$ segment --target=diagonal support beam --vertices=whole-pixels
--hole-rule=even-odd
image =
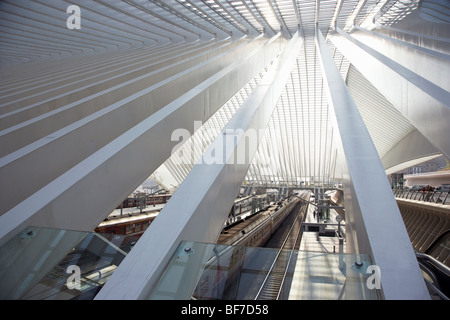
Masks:
[[[231,206],[238,193],[252,158],[263,135],[257,134],[257,140],[247,144],[245,136],[265,130],[294,63],[301,43],[297,32],[286,46],[277,62],[272,65],[261,81],[211,145],[205,152],[201,161],[197,163],[152,224],[97,296],[96,299],[144,299],[148,298],[181,241],[206,242],[215,243],[227,217]],[[183,276],[183,285],[173,284],[177,288],[173,293],[173,297],[179,299],[189,299],[202,271],[200,267]],[[243,157],[243,152],[248,155]],[[123,290],[125,284],[127,290]]]
[[[271,61],[278,55],[282,47],[279,35],[263,41],[244,54],[235,58],[233,62],[221,68],[217,72],[175,99],[93,153],[73,167],[66,168],[66,171],[15,206],[0,217],[0,245],[17,240],[19,232],[30,226],[85,231],[91,231],[117,206],[117,202],[123,199],[139,186],[155,169],[169,157],[176,143],[171,140],[171,133],[177,128],[184,127],[188,128],[196,120],[206,120]],[[9,261],[13,266],[18,279],[27,279],[27,275],[34,270],[35,265],[18,263],[23,256],[30,261],[39,261],[42,268],[39,274],[45,274],[54,266],[54,262],[63,258],[67,251],[60,250],[52,258],[46,256],[47,246],[43,243],[39,248],[35,247],[21,251],[16,260]],[[62,237],[54,245],[63,248],[73,248],[75,244],[70,238]],[[65,144],[53,150],[63,154],[69,145],[75,150],[85,144]],[[140,103],[140,96],[133,95],[122,100],[125,105]],[[48,161],[49,157],[54,157],[54,151],[43,158],[37,157],[36,164]],[[11,287],[2,287],[3,292],[13,292],[15,283],[9,282]],[[30,288],[41,278],[35,277],[25,284]],[[85,134],[85,128],[81,125],[76,128],[76,133]],[[63,135],[54,139],[64,139]],[[25,287],[20,290],[25,292]]]
[[[379,266],[381,273],[381,294],[384,299],[430,299],[407,233],[376,149],[354,102],[328,50],[322,35],[318,30],[316,34],[316,45],[318,50],[324,82],[332,112],[333,121],[339,136],[337,143],[344,158],[341,162],[343,167],[346,215],[347,237],[347,250],[360,254],[370,254],[375,265]],[[346,290],[355,290],[351,286],[347,286]]]
[[[448,119],[450,119],[450,92],[400,64],[366,45],[345,32],[337,28],[337,33],[331,37],[331,41],[354,66],[412,123],[434,146],[448,158],[450,158],[450,140],[444,132],[448,132]]]
[[[91,231],[117,206],[117,202],[126,197],[134,190],[162,163],[169,157],[176,142],[171,141],[171,132],[177,128],[188,127],[196,120],[206,120],[216,111],[269,62],[278,54],[281,46],[277,35],[225,67],[175,99],[75,165],[60,175],[30,196],[0,216],[0,243],[3,243],[27,226],[40,226],[83,231]],[[136,94],[123,99],[123,104],[139,104],[142,97]],[[61,153],[68,147],[64,143],[45,156],[52,157],[55,152]],[[83,124],[69,127],[80,134],[86,133]],[[36,159],[36,163],[50,161],[44,157]],[[83,148],[86,144],[73,144],[74,148]],[[108,128],[110,124],[104,123],[101,128]],[[63,134],[55,139],[65,139]],[[107,187],[108,193],[102,192]]]

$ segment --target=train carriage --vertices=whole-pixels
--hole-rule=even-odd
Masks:
[[[280,203],[268,207],[264,210],[246,219],[224,229],[218,239],[217,243],[222,249],[218,254],[223,265],[228,267],[222,268],[217,259],[217,255],[213,256],[208,262],[204,272],[200,278],[198,285],[193,294],[193,298],[206,299],[213,299],[218,298],[218,294],[223,293],[223,288],[229,286],[233,281],[245,259],[248,259],[246,247],[255,247],[262,246],[270,237],[298,203],[300,201],[297,196],[292,195]],[[309,199],[309,192],[301,195],[304,200]]]

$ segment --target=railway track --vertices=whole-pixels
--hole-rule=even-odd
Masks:
[[[303,218],[307,208],[307,205],[301,202],[293,209],[293,218],[289,219],[289,225],[292,226],[283,233],[282,243],[278,252],[254,300],[278,300],[281,296],[283,287],[286,282],[286,276],[288,272],[295,249],[298,248],[301,238],[301,226]]]

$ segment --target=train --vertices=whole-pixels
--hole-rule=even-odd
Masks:
[[[227,219],[224,226],[229,226],[234,224],[247,217],[267,208],[268,204],[267,195],[263,194],[264,195],[254,195],[242,197],[235,200],[233,205],[230,211]]]
[[[269,203],[266,195],[253,195],[236,199],[230,210],[222,231],[218,237],[217,244],[224,246],[220,253],[221,265],[226,264],[226,271],[221,270],[220,266],[216,269],[207,266],[207,272],[203,273],[192,296],[197,299],[213,299],[232,281],[238,273],[239,267],[248,257],[245,247],[257,247],[264,244],[299,202],[301,198],[308,201],[310,192],[306,191],[299,196],[295,194],[289,196],[283,200]],[[132,245],[148,228],[160,212],[156,211],[152,213],[139,213],[128,216],[124,215],[106,219],[94,231],[105,234],[111,238],[119,234],[122,242],[115,244],[127,252],[132,249]],[[217,258],[214,254],[206,264],[213,267]]]
[[[228,245],[255,246],[260,246],[268,240],[268,239],[300,200],[294,196],[290,196],[284,200],[269,205],[259,211],[254,212],[238,220],[234,223],[227,226],[223,229],[217,241],[218,244]]]
[[[301,200],[309,200],[310,194],[308,190],[299,195],[293,194],[280,202],[271,204],[264,210],[254,214],[233,225],[224,228],[218,238],[216,247],[213,251],[211,258],[205,263],[205,267],[203,272],[192,295],[193,299],[229,299],[230,297],[224,296],[225,288],[229,288],[235,281],[244,262],[248,260],[251,253],[256,251],[246,249],[249,247],[260,247],[268,240],[283,221]],[[302,204],[307,205],[306,201]]]
[[[116,238],[116,240],[121,242],[116,244],[122,248],[127,248],[127,251],[131,249],[130,244],[136,242],[148,228],[158,214],[161,208],[160,206],[156,208],[152,207],[155,205],[165,204],[171,198],[171,194],[154,194],[152,195],[145,195],[127,198],[117,207],[115,211],[97,226],[93,231],[106,235],[119,235],[123,237],[120,240]],[[118,211],[129,208],[134,208],[139,209],[127,214],[119,214]]]
[[[142,206],[145,198],[145,205],[150,205],[167,203],[167,201],[171,198],[172,194],[168,193],[167,194],[163,194],[139,195],[139,194],[134,197],[129,197],[124,200],[118,205],[116,209],[138,207]]]
[[[145,232],[156,217],[159,212],[147,214],[145,213],[130,216],[126,215],[122,217],[118,216],[119,217],[109,218],[108,220],[104,221],[97,226],[94,231],[98,233],[109,234],[121,235],[127,237],[139,237]]]
[[[120,215],[117,213],[113,214],[108,217],[93,230],[96,232],[109,235],[120,235],[124,237],[121,241],[121,247],[127,246],[131,242],[137,241],[142,234],[146,231],[158,214],[160,209],[154,211],[151,205],[156,204],[165,204],[170,198],[171,194],[161,194],[157,195],[152,195],[144,197],[130,197],[124,200],[120,206],[116,210],[133,207],[140,208],[140,204],[146,198],[146,205],[150,205],[150,210],[143,209],[143,212],[138,212],[131,214],[126,214]],[[235,224],[249,216],[254,214],[267,207],[267,195],[253,195],[236,199],[230,211],[224,227],[227,227]]]

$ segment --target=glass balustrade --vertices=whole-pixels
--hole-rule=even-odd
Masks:
[[[364,299],[371,300],[379,298],[377,287],[380,279],[380,270],[373,265],[368,255],[363,255],[283,250],[252,247],[230,246],[202,243],[182,242],[149,299],[151,299],[237,300],[272,299],[290,300],[341,299]]]
[[[379,281],[379,275],[369,256],[362,255],[269,249],[256,247],[230,246],[204,243],[182,242],[175,253],[149,298],[154,299],[177,300],[230,300],[279,299],[283,300],[320,299],[378,299],[377,285]],[[67,300],[72,299],[93,299],[111,275],[118,267],[134,243],[132,239],[117,235],[111,235],[45,228],[30,227],[16,235],[0,248],[0,299],[30,299],[34,300],[51,299]]]
[[[126,237],[111,235],[101,235],[97,233],[82,232],[47,228],[29,227],[11,239],[0,248],[0,299],[25,299],[38,300],[51,299],[58,300],[79,299],[88,300],[93,298],[117,267],[126,255],[126,250],[130,249],[131,243],[125,243]]]

